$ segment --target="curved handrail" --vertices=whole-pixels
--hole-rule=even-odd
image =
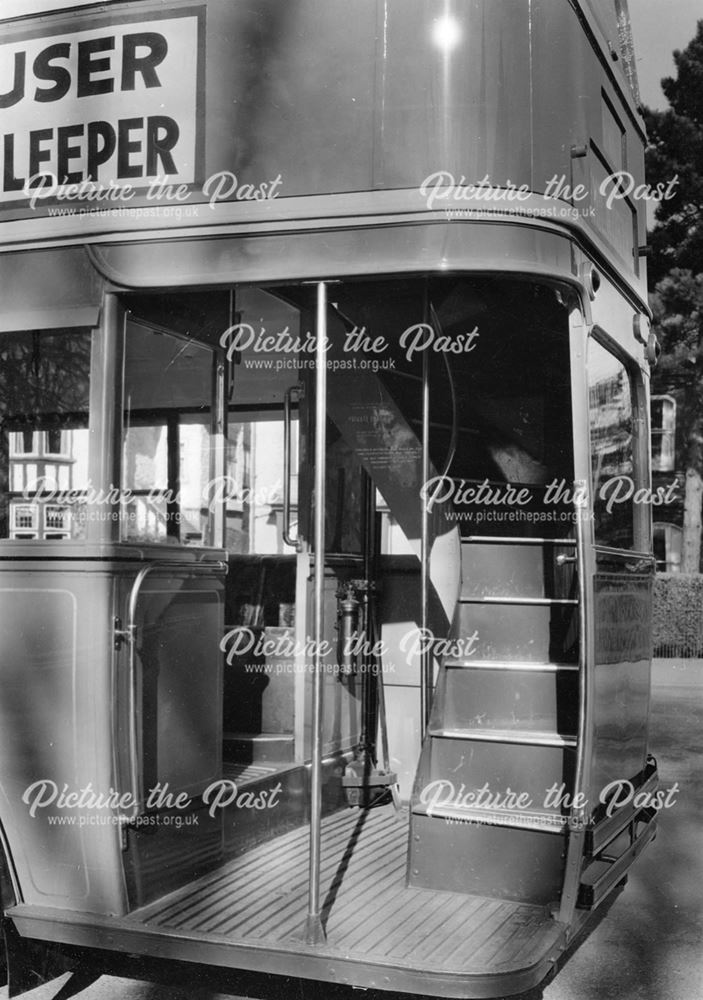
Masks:
[[[139,569],[131,588],[128,603],[128,615],[126,627],[122,629],[115,629],[115,641],[125,640],[129,648],[128,656],[129,724],[129,767],[132,795],[135,805],[135,813],[131,820],[140,814],[143,796],[140,786],[139,763],[139,740],[137,728],[136,652],[137,626],[136,621],[137,603],[143,583],[154,570],[165,569],[191,573],[206,572],[227,572],[227,564],[220,560],[206,563],[200,563],[170,560],[156,560]]]
[[[589,542],[584,529],[584,505],[574,502],[576,526],[576,567],[579,597],[579,703],[576,756],[572,803],[569,811],[566,856],[558,919],[570,928],[577,901],[581,872],[586,823],[588,818],[588,804],[586,800],[589,790],[590,769],[593,746],[593,695],[592,660],[593,652],[589,627],[588,605],[589,601],[588,575],[589,559]],[[580,484],[575,483],[575,493]]]
[[[290,488],[291,466],[291,434],[292,412],[292,396],[294,392],[301,398],[304,388],[303,383],[297,383],[285,389],[284,398],[284,468],[283,491],[283,515],[282,536],[285,543],[297,551],[301,551],[301,543],[299,538],[292,538],[290,533],[291,523],[291,503]]]

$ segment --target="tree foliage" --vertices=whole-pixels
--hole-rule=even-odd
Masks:
[[[649,239],[651,249],[649,272],[655,330],[662,346],[662,358],[653,378],[653,392],[671,393],[677,398],[677,468],[685,470],[682,568],[684,572],[698,572],[700,568],[701,538],[701,503],[703,495],[703,23],[701,19],[694,38],[684,50],[674,52],[676,76],[662,80],[662,89],[671,107],[663,111],[644,109],[649,139],[646,156],[649,183],[670,185],[673,194],[659,203],[655,214],[656,222]]]
[[[645,118],[649,140],[647,151],[647,171],[649,184],[668,183],[674,178],[678,178],[671,197],[659,203],[656,213],[657,224],[650,235],[651,255],[649,265],[650,279],[654,285],[673,268],[689,269],[696,274],[703,269],[703,20],[700,20],[694,38],[684,50],[673,52],[678,75],[662,80],[662,89],[671,107],[663,111],[645,109]]]

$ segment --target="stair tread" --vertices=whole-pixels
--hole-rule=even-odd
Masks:
[[[469,657],[456,657],[444,661],[443,666],[447,667],[467,669],[473,668],[484,669],[545,672],[570,671],[578,671],[580,666],[576,663],[530,661],[522,661],[473,659]]]
[[[412,814],[445,820],[452,819],[462,822],[495,826],[507,826],[517,829],[541,830],[559,833],[565,829],[569,820],[568,816],[542,809],[498,808],[481,807],[469,805],[452,805],[424,806],[418,802],[412,805]]]
[[[537,606],[552,606],[556,605],[571,606],[578,606],[578,599],[568,598],[530,597],[508,596],[483,596],[479,597],[460,597],[458,603],[463,604],[483,604]]]
[[[523,544],[532,545],[545,544],[570,546],[574,547],[576,544],[576,540],[572,538],[558,538],[538,537],[516,536],[492,536],[470,535],[463,535],[461,538],[461,544]]]
[[[251,741],[264,742],[287,741],[294,741],[294,733],[275,733],[271,732],[261,733],[231,732],[223,732],[223,740]]]
[[[548,731],[516,729],[466,728],[459,729],[440,727],[429,727],[427,733],[430,737],[453,739],[460,739],[522,744],[573,747],[577,745],[577,736]]]

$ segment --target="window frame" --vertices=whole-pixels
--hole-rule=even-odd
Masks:
[[[586,347],[586,388],[589,396],[591,385],[589,374],[590,348],[592,341],[597,344],[623,366],[628,378],[632,405],[633,444],[632,450],[635,492],[644,489],[651,490],[649,399],[641,368],[616,339],[596,323],[589,331]],[[651,506],[646,503],[628,501],[632,508],[632,549],[600,542],[597,537],[595,515],[596,485],[593,479],[593,442],[591,432],[591,413],[590,398],[587,397],[587,426],[590,492],[592,497],[591,508],[593,515],[593,543],[596,550],[602,553],[614,553],[652,558],[652,527]]]
[[[125,483],[124,452],[128,424],[125,418],[127,381],[126,375],[128,324],[132,324],[153,335],[165,337],[188,344],[194,344],[210,353],[211,371],[209,418],[210,452],[209,481],[217,477],[220,463],[217,452],[222,449],[220,441],[222,422],[220,413],[225,395],[225,372],[222,349],[205,340],[183,334],[143,318],[125,308],[122,318],[122,332],[118,369],[122,374],[120,391],[116,394],[115,451],[120,497],[117,542],[127,545],[152,545],[162,548],[220,548],[221,519],[215,511],[208,509],[206,528],[201,541],[194,545],[167,531],[165,537],[151,539],[147,542],[138,542],[127,535],[125,513],[129,503],[124,499]],[[148,409],[140,408],[133,411],[137,418],[137,424],[154,417],[166,419],[168,436],[167,451],[168,480],[167,485],[167,499],[169,496],[173,479],[171,464],[179,462],[179,455],[173,452],[171,439],[174,425],[178,425],[178,414],[199,412],[191,406],[177,411],[156,406]],[[167,500],[168,513],[180,512],[180,505]],[[137,496],[150,491],[132,490],[130,494]]]
[[[73,536],[74,507],[87,502],[74,499],[66,504],[44,497],[25,498],[21,490],[15,489],[11,473],[13,464],[25,466],[31,463],[38,468],[48,465],[70,465],[75,457],[71,446],[66,447],[68,430],[83,430],[87,431],[86,446],[86,465],[87,485],[83,487],[56,485],[56,491],[69,493],[74,497],[81,492],[87,499],[92,491],[92,472],[96,449],[95,418],[93,402],[97,372],[96,363],[96,328],[82,324],[70,326],[25,327],[6,331],[9,335],[35,334],[40,337],[55,335],[85,335],[88,345],[87,397],[85,409],[61,411],[61,418],[77,420],[77,427],[67,428],[61,424],[54,429],[61,435],[62,450],[54,452],[49,449],[49,430],[45,427],[33,427],[25,430],[12,427],[12,420],[7,428],[8,477],[5,498],[7,518],[7,534],[0,537],[0,546],[21,545],[31,542],[33,547],[60,542],[64,548],[67,543],[82,544],[85,540],[84,533]],[[33,510],[33,525],[29,528],[17,524],[18,510],[23,507]],[[50,522],[50,513],[59,509],[69,513],[59,528]],[[31,450],[25,450],[23,435],[32,434]]]
[[[661,473],[675,472],[676,466],[676,432],[677,402],[675,398],[669,394],[659,394],[650,396],[650,427],[651,451],[651,464],[652,472]],[[662,411],[662,418],[661,425],[654,425],[652,410],[652,404],[659,401],[671,404],[672,428],[665,428],[664,409]],[[655,454],[654,445],[655,437],[661,441],[667,439],[671,441],[670,462],[663,463],[659,461],[655,462]],[[660,446],[657,453],[661,458],[664,453]]]

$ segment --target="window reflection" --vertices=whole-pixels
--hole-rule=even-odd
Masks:
[[[128,322],[125,351],[125,401],[122,488],[122,538],[129,542],[210,545],[211,504],[210,489],[213,466],[211,422],[213,384],[213,352],[203,345]]]
[[[58,540],[84,538],[90,487],[88,472],[89,433],[88,420],[91,332],[86,330],[56,330],[52,331],[24,331],[4,335],[0,341],[0,538],[19,540]]]
[[[651,402],[652,472],[669,472],[675,470],[676,401],[670,396],[652,396]]]
[[[283,479],[284,457],[283,452],[284,432],[282,412],[277,408],[258,411],[236,411],[230,414],[228,434],[228,456],[224,497],[226,514],[226,547],[230,552],[240,554],[292,554],[295,550],[283,542]],[[298,481],[298,419],[293,417],[291,431],[291,525],[293,538],[297,535]]]
[[[593,502],[596,543],[606,546],[629,549],[634,546],[634,505],[632,499],[635,489],[634,434],[633,400],[629,375],[623,363],[596,341],[592,341],[589,348],[588,372],[592,478],[594,497]]]

